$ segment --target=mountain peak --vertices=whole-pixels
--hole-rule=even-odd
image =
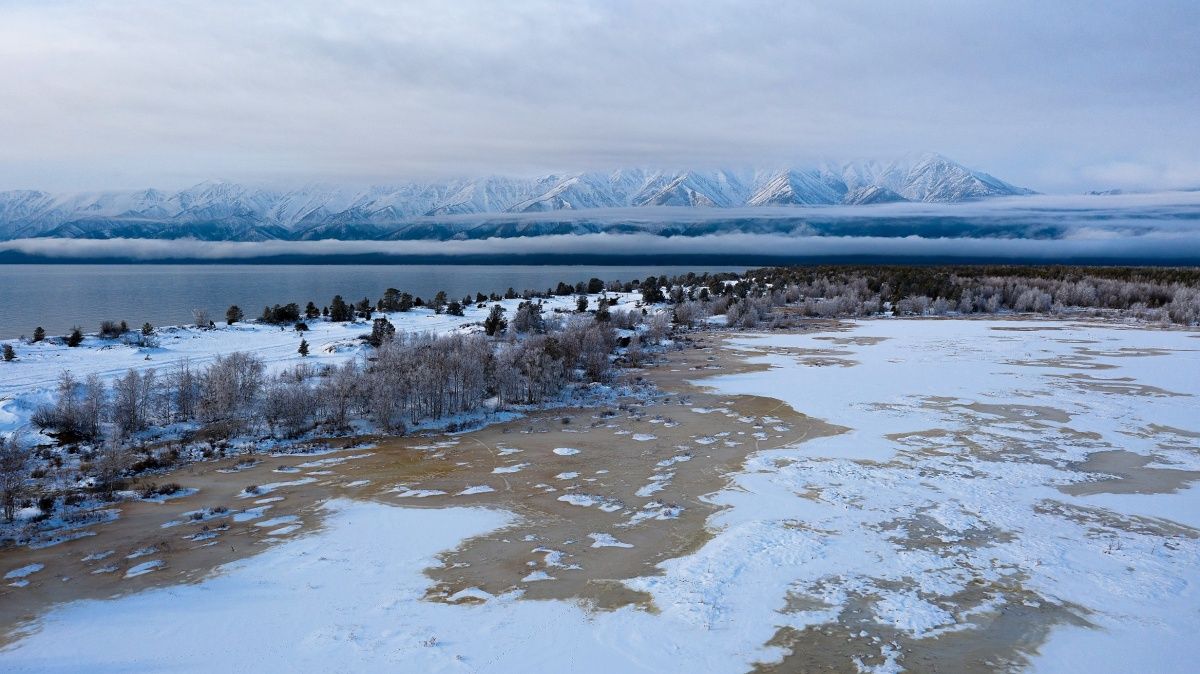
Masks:
[[[353,189],[318,183],[291,190],[268,189],[219,179],[207,180],[173,193],[153,189],[58,195],[29,190],[0,192],[0,239],[46,236],[197,238],[247,237],[251,239],[319,237],[323,231],[383,233],[420,219],[475,214],[523,213],[651,206],[730,209],[765,206],[865,205],[898,201],[951,202],[1032,193],[930,151],[890,160],[864,160],[764,170],[737,170],[624,168],[606,172],[561,172],[533,178],[513,178],[495,175],[439,182],[407,182]]]

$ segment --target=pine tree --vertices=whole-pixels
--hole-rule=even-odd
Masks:
[[[373,346],[378,348],[385,342],[394,338],[395,332],[395,327],[385,318],[378,318],[373,321],[371,334],[368,338],[368,342]]]
[[[244,319],[244,312],[236,305],[231,305],[224,314],[228,325],[232,325]]]
[[[352,311],[340,295],[336,295],[331,302],[329,309],[329,317],[332,322],[344,322],[352,320]]]
[[[583,313],[587,311],[588,305],[588,299],[586,295],[580,295],[577,300],[577,304],[576,309],[578,313]]]
[[[653,276],[649,276],[645,281],[641,283],[640,288],[644,304],[654,304],[666,300],[661,290],[659,279]]]
[[[15,351],[11,344],[5,343],[2,348],[2,356],[4,361],[9,362],[15,360],[16,356]]]
[[[312,301],[309,301],[306,306],[305,311],[305,318],[309,319],[313,319],[317,318],[321,315],[320,312]]]
[[[143,336],[149,336],[154,333],[154,328],[149,322],[145,322],[141,328],[141,332]]]
[[[44,340],[45,336],[45,331],[40,325],[34,329],[33,335],[32,342],[36,343]]]
[[[302,338],[298,349],[298,353],[303,357],[307,357],[309,354],[309,346],[306,340]]]
[[[399,310],[400,291],[395,288],[387,288],[379,302],[379,308],[381,311],[392,312]]]
[[[450,315],[459,316],[464,316],[464,311],[463,306],[457,301],[451,301],[447,306],[446,313]]]
[[[599,322],[606,322],[610,320],[609,303],[602,297],[598,303],[597,309],[595,315],[595,320]]]
[[[70,347],[77,347],[83,342],[83,333],[79,327],[74,327],[72,331],[66,340],[67,346]]]
[[[507,321],[503,318],[504,309],[500,304],[494,304],[488,316],[483,323],[487,336],[494,336],[504,331],[507,325]]]

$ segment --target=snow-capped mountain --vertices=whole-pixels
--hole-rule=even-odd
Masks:
[[[96,238],[189,238],[238,241],[281,239],[409,239],[472,236],[471,225],[445,222],[447,217],[474,214],[509,214],[642,207],[736,208],[769,206],[862,205],[901,201],[950,202],[1033,193],[933,153],[891,161],[859,161],[765,170],[691,170],[669,171],[641,169],[555,174],[534,178],[490,177],[434,183],[408,182],[356,190],[319,184],[291,190],[274,190],[220,181],[208,181],[174,193],[154,190],[57,194],[28,190],[0,192],[0,239],[35,237]],[[473,232],[512,236],[589,230],[585,224],[543,223],[538,226],[513,219]]]

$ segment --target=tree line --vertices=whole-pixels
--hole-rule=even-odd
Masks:
[[[93,373],[80,380],[67,370],[60,375],[51,403],[36,409],[31,421],[79,457],[78,466],[64,465],[62,454],[43,447],[31,454],[13,435],[0,446],[0,497],[9,520],[16,505],[32,493],[54,493],[47,485],[31,489],[55,465],[71,473],[63,484],[90,483],[93,492],[110,496],[132,474],[171,467],[181,460],[180,448],[190,445],[204,457],[220,456],[234,437],[296,438],[308,434],[343,434],[364,421],[383,432],[402,434],[412,427],[431,423],[452,429],[480,413],[546,404],[560,398],[570,386],[611,380],[614,370],[613,351],[622,343],[615,325],[637,325],[641,312],[543,316],[541,303],[523,301],[511,322],[501,317],[491,334],[412,334],[383,331],[375,348],[340,365],[300,363],[274,373],[253,353],[234,352],[201,365],[183,359],[165,368],[131,369],[109,383]],[[186,435],[180,443],[156,442],[152,429],[169,428]],[[376,318],[376,328],[387,321]]]

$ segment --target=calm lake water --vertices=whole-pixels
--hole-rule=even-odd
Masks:
[[[102,319],[123,320],[136,327],[147,321],[156,326],[189,323],[194,308],[205,308],[218,321],[230,304],[238,304],[248,317],[257,317],[264,305],[291,302],[327,305],[336,293],[353,302],[365,296],[375,302],[389,286],[428,299],[441,289],[454,298],[469,294],[554,287],[560,280],[571,283],[596,277],[607,281],[641,279],[651,275],[710,271],[742,271],[742,267],[551,266],[353,265],[0,265],[0,339],[31,335],[36,326],[43,326],[50,335],[64,334],[77,324],[87,332],[96,332]]]

